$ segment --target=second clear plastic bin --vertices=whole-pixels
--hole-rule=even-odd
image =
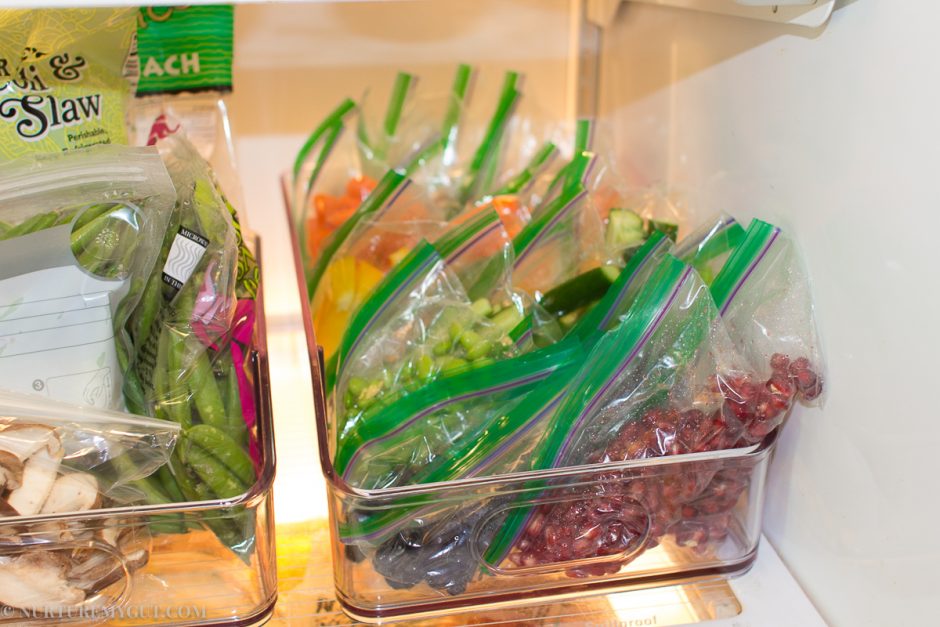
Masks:
[[[749,448],[479,478],[377,490],[360,490],[349,485],[334,472],[330,451],[322,357],[315,339],[308,304],[302,299],[314,391],[321,467],[327,482],[337,600],[349,616],[368,622],[448,614],[483,607],[522,604],[602,592],[629,590],[737,575],[747,571],[757,557],[765,479],[777,432]],[[621,553],[583,560],[544,562],[530,566],[514,552],[525,543],[527,533],[550,537],[544,525],[589,520],[593,514],[594,525],[586,525],[579,539],[615,525],[630,540]],[[506,558],[495,566],[483,557],[495,535],[513,514],[525,513],[526,522]],[[343,529],[349,522],[379,514],[393,514],[397,522],[376,535],[343,538]],[[306,292],[295,236],[294,249],[300,292]],[[604,501],[614,494],[619,501],[614,514]],[[570,517],[568,522],[551,519],[561,511]]]

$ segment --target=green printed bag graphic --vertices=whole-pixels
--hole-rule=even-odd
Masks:
[[[141,8],[138,18],[138,50],[140,62],[140,79],[137,89],[137,95],[209,90],[229,91],[232,84],[233,8],[230,4],[209,6],[161,7]]]

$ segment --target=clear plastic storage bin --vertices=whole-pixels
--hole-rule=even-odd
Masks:
[[[0,624],[85,624],[134,625],[143,624],[244,626],[262,624],[272,615],[277,595],[277,582],[272,488],[275,472],[275,454],[263,307],[260,290],[252,359],[262,468],[254,485],[244,495],[231,499],[116,508],[72,514],[0,518],[0,584],[11,594],[10,586],[21,585],[19,607],[0,605]]]
[[[350,616],[366,622],[451,613],[480,607],[531,603],[535,600],[558,600],[591,593],[636,589],[738,575],[747,571],[756,558],[766,475],[777,432],[753,447],[617,463],[611,463],[376,490],[355,489],[334,472],[329,445],[331,436],[327,420],[322,355],[316,343],[306,298],[302,298],[312,373],[321,466],[327,482],[337,600]],[[629,541],[619,553],[596,558],[526,565],[510,552],[498,566],[482,558],[495,534],[516,509],[529,513],[525,528],[514,542],[518,548],[529,529],[542,531],[549,515],[564,510],[582,520],[593,507],[599,524],[593,529],[585,527],[585,536],[618,524]],[[343,538],[343,527],[355,517],[400,511],[403,517],[383,535]],[[604,513],[604,498],[619,497],[619,521]],[[306,289],[294,236],[296,267],[301,295]]]

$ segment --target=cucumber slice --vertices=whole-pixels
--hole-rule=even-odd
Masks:
[[[541,298],[540,303],[547,311],[559,318],[592,304],[602,298],[619,274],[620,270],[617,266],[602,266],[577,276],[559,285],[548,292]]]
[[[650,235],[657,230],[661,232],[674,242],[677,240],[678,229],[678,225],[670,223],[652,220],[650,220],[648,226],[648,231]]]
[[[620,249],[641,244],[646,238],[643,219],[632,211],[624,209],[611,209],[609,214],[605,237],[608,247]]]

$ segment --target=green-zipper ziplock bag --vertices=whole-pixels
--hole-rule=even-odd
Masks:
[[[583,352],[579,342],[569,341],[524,355],[497,362],[482,368],[439,379],[419,390],[375,411],[375,419],[361,421],[362,433],[350,438],[347,447],[339,450],[335,460],[336,468],[351,485],[367,489],[448,481],[489,472],[506,449],[517,443],[543,417],[540,411],[560,391]],[[429,499],[425,497],[407,498],[397,507],[341,525],[340,532],[345,542],[384,536]]]
[[[692,272],[691,268],[671,257],[665,257],[621,324],[598,340],[568,390],[558,409],[552,414],[543,438],[534,453],[533,469],[555,468],[565,456],[583,427],[588,416],[594,410],[625,370],[632,365],[650,339],[660,329],[667,314],[675,305]],[[527,524],[532,511],[531,507],[514,508],[484,555],[485,562],[497,566],[503,560]]]
[[[394,170],[389,170],[361,205],[357,208],[356,212],[328,237],[319,256],[311,269],[307,274],[306,280],[308,297],[312,299],[315,294],[317,287],[333,257],[360,221],[381,208],[388,202],[394,202],[394,194],[401,189],[407,179],[405,173]]]
[[[785,356],[789,361],[788,374],[796,386],[799,398],[805,403],[823,404],[823,382],[825,378],[825,366],[815,322],[811,288],[806,270],[796,245],[781,229],[755,218],[750,224],[745,237],[725,264],[710,289],[733,341],[755,372],[766,379],[773,374],[772,360],[775,354]]]
[[[432,244],[423,240],[387,274],[352,318],[338,352],[338,363],[341,367],[342,362],[361,340],[361,335],[368,332],[375,319],[391,306],[390,300],[403,293],[406,288],[414,286],[433,272],[437,263],[452,267],[460,279],[461,261],[480,240],[498,233],[501,224],[496,213],[483,212],[476,218],[447,232]]]
[[[699,274],[707,285],[711,285],[731,254],[745,237],[745,229],[732,217],[722,214],[715,219],[701,226],[677,243],[674,254],[679,259],[691,265]]]
[[[608,289],[604,296],[585,313],[567,333],[578,338],[586,342],[593,336],[606,331],[619,322],[620,317],[629,309],[664,255],[670,252],[672,242],[661,232],[655,231],[633,256]],[[534,341],[533,336],[539,329],[531,314],[512,331],[512,337],[520,348]]]
[[[356,102],[347,98],[331,112],[309,136],[296,156],[292,169],[292,205],[295,227],[299,231],[303,246],[300,251],[305,252],[305,229],[314,188],[317,184],[321,173],[345,128],[346,118],[356,110]]]
[[[515,72],[507,72],[498,102],[482,140],[469,163],[464,181],[458,193],[458,200],[461,205],[488,195],[492,184],[491,175],[498,169],[499,153],[508,123],[522,94],[517,87],[521,76]]]
[[[469,301],[458,276],[461,260],[489,236],[498,235],[502,227],[497,215],[485,213],[443,237],[435,246],[423,243],[417,247],[385,277],[354,316],[337,353],[337,383],[334,404],[338,416],[352,410],[352,416],[404,384],[411,387],[425,383],[444,372],[465,367],[475,367],[486,360],[503,358],[515,352],[515,347],[499,320],[507,315],[500,311],[492,320]],[[344,439],[346,421],[342,420],[338,432],[339,442]],[[343,365],[348,358],[354,360],[350,370]],[[365,344],[364,352],[356,355],[357,347]],[[504,309],[515,315],[510,303]],[[380,368],[383,382],[377,381]],[[327,374],[334,369],[331,363]]]
[[[672,243],[666,235],[659,231],[655,231],[633,256],[601,299],[572,328],[570,332],[585,341],[592,335],[608,331],[618,324],[621,318],[631,307],[659,265],[664,256],[671,252]]]

